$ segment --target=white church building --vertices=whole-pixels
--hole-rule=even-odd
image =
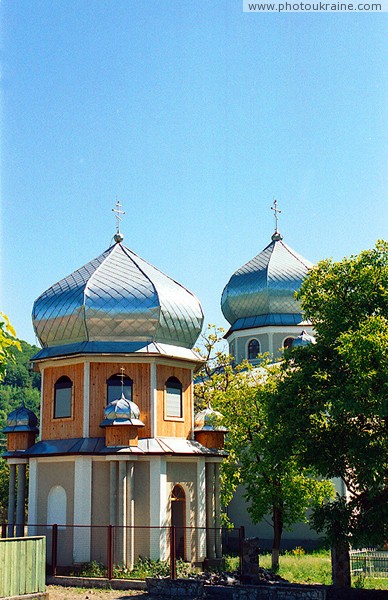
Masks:
[[[168,526],[177,526],[177,556],[196,563],[221,557],[221,540],[210,528],[220,528],[219,466],[224,456],[223,445],[224,431],[209,424],[206,411],[194,417],[193,394],[193,374],[202,361],[192,349],[202,329],[203,315],[200,303],[192,293],[128,249],[118,226],[114,244],[99,256],[52,286],[37,299],[33,308],[33,325],[42,347],[33,359],[34,368],[40,370],[42,381],[39,441],[35,442],[37,418],[23,406],[9,415],[5,432],[7,436],[7,458],[11,471],[8,522],[24,525],[26,463],[29,467],[28,520],[30,534],[48,533],[48,548],[52,529],[43,526],[58,524],[59,548],[58,565],[96,561],[106,562],[106,530],[97,526],[116,525],[115,563],[131,565],[141,556],[167,560],[169,551]],[[201,528],[191,535],[189,527]],[[137,531],[133,526],[150,528]]]
[[[17,524],[16,535],[23,529],[26,491],[26,465],[29,464],[28,522],[30,534],[47,533],[49,547],[51,531],[46,525],[58,524],[61,538],[59,564],[66,565],[94,560],[107,562],[106,531],[98,526],[116,526],[115,562],[131,566],[140,555],[167,560],[169,551],[168,526],[177,526],[177,556],[196,563],[221,558],[221,538],[213,533],[220,527],[220,483],[219,468],[224,456],[224,428],[213,426],[208,409],[194,416],[193,393],[193,376],[202,361],[193,348],[204,324],[201,304],[192,293],[127,248],[119,229],[120,206],[117,202],[118,225],[113,245],[96,258],[49,288],[36,301],[33,308],[33,325],[42,348],[33,359],[34,368],[40,371],[42,379],[39,442],[36,416],[23,406],[10,414],[4,431],[7,436],[6,458],[10,466],[9,525]],[[267,352],[276,358],[283,348],[312,341],[312,325],[305,321],[294,295],[312,264],[284,243],[277,227],[277,205],[274,201],[276,227],[270,242],[261,252],[232,275],[222,294],[221,308],[231,327],[225,336],[236,362],[246,359],[255,364],[259,353]],[[273,536],[267,525],[254,526],[251,522],[240,490],[228,508],[229,517],[236,526],[244,525],[247,536],[259,536],[262,541]],[[296,530],[283,534],[286,541],[314,540],[317,536],[307,526],[299,525]],[[134,527],[150,527],[139,536]],[[189,528],[200,528],[192,535]]]

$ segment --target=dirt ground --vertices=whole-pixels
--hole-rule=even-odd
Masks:
[[[137,600],[150,599],[147,593],[142,591],[128,590],[110,590],[98,589],[76,588],[52,585],[48,585],[46,590],[49,594],[49,600],[70,600],[74,599],[81,600],[115,600],[136,597]]]

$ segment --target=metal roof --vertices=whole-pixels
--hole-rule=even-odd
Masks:
[[[37,426],[38,424],[38,420],[36,416],[32,411],[28,409],[22,403],[22,405],[8,414],[6,421],[6,426],[3,430],[3,433],[23,432],[27,432],[38,433],[39,431]]]
[[[85,342],[119,343],[124,342],[158,342],[192,349],[202,328],[203,315],[200,303],[194,295],[185,288],[151,265],[120,243],[116,243],[98,257],[52,286],[35,301],[32,314],[34,329],[43,347],[63,346]]]
[[[75,438],[69,439],[40,441],[25,451],[7,451],[3,456],[7,458],[22,456],[26,457],[49,456],[76,455],[81,454],[86,455],[135,454],[143,456],[148,455],[161,455],[165,454],[174,455],[199,455],[222,456],[226,454],[223,450],[214,451],[203,446],[197,441],[180,438],[150,438],[138,439],[138,446],[130,446],[125,448],[119,447],[105,447],[105,438],[101,438]]]
[[[147,355],[157,355],[167,357],[171,357],[198,363],[203,362],[202,358],[193,350],[170,344],[139,342],[118,342],[109,341],[105,342],[81,342],[44,348],[30,359],[32,363],[51,358],[59,358],[63,356],[71,356],[87,354],[102,354],[106,355],[113,354],[127,355],[136,353]]]
[[[284,315],[293,315],[292,320],[300,319],[300,304],[294,299],[294,294],[299,288],[308,271],[313,265],[285,244],[278,234],[265,249],[235,272],[230,279],[223,291],[221,302],[222,312],[231,325],[233,330],[237,329],[277,323],[269,315],[276,317],[280,324],[286,324]],[[247,325],[248,320],[253,324]]]
[[[195,414],[194,421],[194,432],[204,431],[208,431],[227,432],[227,428],[222,425],[223,416],[220,412],[213,410],[209,405],[207,408]]]

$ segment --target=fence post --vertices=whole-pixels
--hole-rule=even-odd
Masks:
[[[58,526],[57,524],[53,524],[52,529],[52,575],[55,577],[57,574],[57,558],[58,536]]]
[[[2,523],[1,530],[1,536],[2,538],[6,538],[7,536],[7,525],[6,523]]]
[[[113,527],[112,525],[108,525],[107,532],[108,535],[107,540],[107,559],[108,563],[107,568],[107,575],[108,579],[113,579],[113,553],[114,537]]]
[[[173,580],[177,579],[176,578],[176,527],[171,525],[170,530],[170,578]]]
[[[240,526],[239,529],[239,551],[240,573],[240,581],[242,585],[244,582],[244,548],[245,530],[244,526]]]

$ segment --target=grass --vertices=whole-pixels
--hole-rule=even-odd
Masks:
[[[285,579],[293,583],[331,585],[332,581],[331,574],[331,565],[330,552],[325,550],[315,551],[311,553],[304,553],[303,549],[297,548],[291,551],[287,551],[279,557],[279,563],[280,565],[278,574]],[[352,579],[352,587],[371,589],[375,589],[388,590],[388,578],[373,578],[360,575]],[[259,562],[260,566],[270,570],[271,564],[271,554],[260,555]]]
[[[278,574],[288,581],[294,583],[332,585],[330,552],[326,550],[315,551],[307,554],[303,548],[298,547],[293,550],[287,551],[281,555],[279,560],[280,566]],[[114,566],[114,576],[118,578],[133,579],[141,579],[152,576],[169,576],[170,570],[168,561],[155,561],[139,558],[132,571],[124,567]],[[388,590],[388,578],[371,578],[362,574],[353,577],[352,586],[357,588]],[[106,569],[102,564],[93,561],[77,571],[74,575],[89,577],[106,577]],[[198,570],[181,560],[177,560],[177,575],[184,578],[195,575]],[[225,557],[225,569],[232,572],[238,569],[239,563],[239,557]],[[260,566],[270,570],[271,566],[271,553],[260,555],[259,560]]]
[[[279,561],[280,566],[278,574],[285,579],[294,583],[303,583],[308,584],[317,583],[327,585],[331,585],[332,581],[331,576],[331,566],[330,553],[327,551],[319,551],[308,554],[299,553],[294,550],[286,553],[280,556]],[[270,570],[271,566],[271,554],[260,555],[259,565]]]

